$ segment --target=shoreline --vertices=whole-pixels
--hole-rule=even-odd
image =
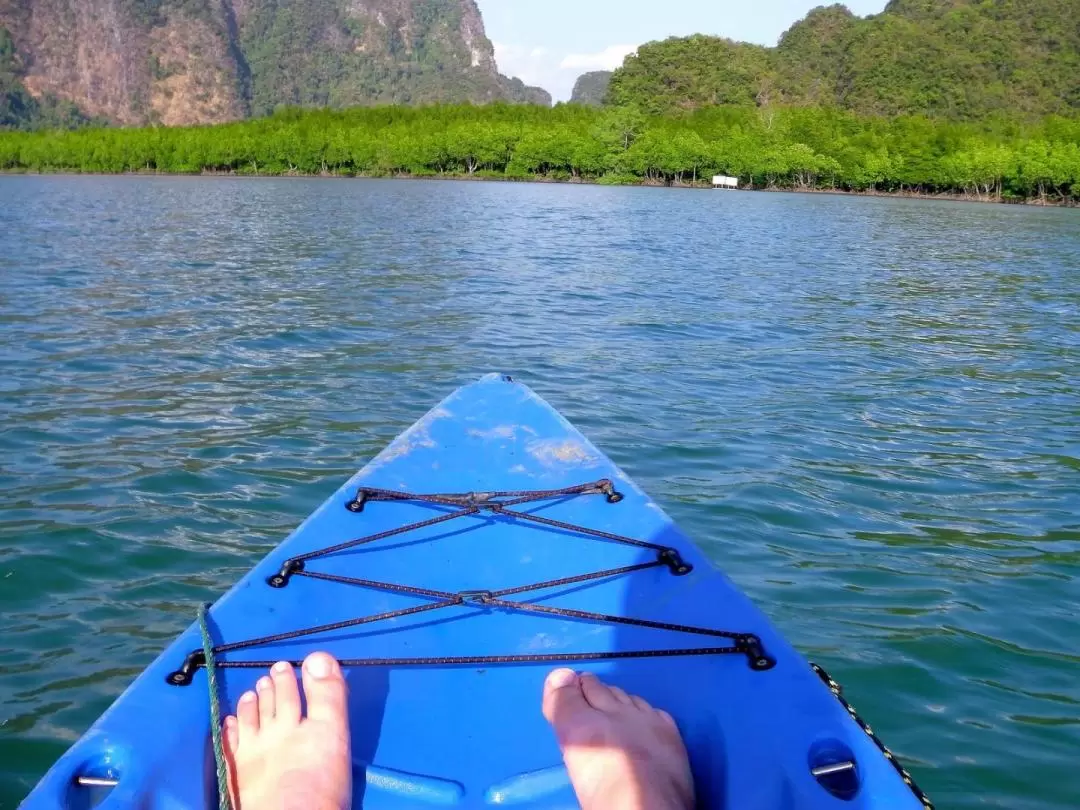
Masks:
[[[834,188],[806,188],[773,186],[730,189],[714,188],[710,183],[674,182],[668,183],[644,179],[633,182],[605,182],[601,179],[581,178],[558,178],[538,176],[518,177],[494,174],[474,174],[438,173],[418,175],[411,173],[365,174],[339,174],[328,172],[313,174],[290,172],[278,174],[257,174],[204,170],[200,172],[131,171],[115,173],[62,170],[45,172],[13,169],[0,169],[0,176],[71,177],[144,177],[270,179],[313,179],[336,180],[378,179],[387,180],[436,180],[441,181],[529,183],[620,187],[664,188],[694,191],[758,192],[912,199],[1006,205],[1030,206],[1040,208],[1080,208],[1080,201],[1027,198],[1006,199],[981,195],[968,195],[945,192],[935,193],[909,191],[849,190]]]

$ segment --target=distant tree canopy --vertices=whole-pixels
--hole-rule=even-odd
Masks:
[[[181,173],[468,176],[516,179],[592,180],[608,183],[694,183],[718,173],[737,176],[744,187],[773,188],[943,192],[992,199],[1037,198],[1061,202],[1080,199],[1080,119],[1053,117],[1023,125],[1006,117],[965,124],[912,115],[893,119],[866,117],[833,108],[716,106],[677,116],[651,116],[631,105],[598,109],[579,105],[537,106],[499,104],[480,107],[469,106],[356,108],[342,111],[287,109],[265,119],[202,128],[88,129],[68,132],[0,133],[0,170],[107,172],[143,171]]]
[[[753,105],[763,100],[762,91],[767,85],[770,68],[770,51],[764,47],[710,36],[694,35],[645,45],[626,59],[623,66],[612,75],[608,93],[608,101],[617,105],[632,104],[652,114],[663,114],[719,105]]]
[[[726,103],[836,106],[867,115],[920,115],[966,121],[1000,114],[1031,117],[1080,111],[1080,2],[1076,0],[892,0],[883,13],[862,20],[840,5],[816,8],[784,34],[775,49],[699,35],[643,45],[611,78],[610,101],[633,104],[651,113],[667,113]]]

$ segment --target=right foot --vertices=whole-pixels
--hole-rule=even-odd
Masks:
[[[667,712],[654,709],[640,697],[630,696],[617,687],[607,685],[591,674],[579,675],[570,669],[557,669],[548,676],[544,686],[543,713],[554,729],[578,800],[584,810],[689,810],[694,804],[693,784],[686,750],[674,720]]]
[[[349,810],[352,797],[352,780],[347,705],[347,687],[338,662],[327,653],[314,653],[305,660],[302,669],[308,716],[302,717],[299,688],[292,666],[286,662],[275,664],[268,675],[259,679],[255,691],[243,694],[238,703],[236,715],[227,717],[224,723],[224,749],[229,768],[230,793],[234,810]]]

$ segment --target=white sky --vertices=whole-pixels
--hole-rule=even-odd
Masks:
[[[624,57],[642,43],[673,36],[703,33],[774,46],[780,35],[816,5],[827,4],[829,0],[760,0],[750,3],[727,0],[530,0],[477,0],[483,15],[488,36],[494,42],[499,71],[550,91],[557,101],[569,99],[576,77],[589,70],[610,70],[620,66]],[[886,0],[850,0],[846,4],[856,15],[880,13]]]

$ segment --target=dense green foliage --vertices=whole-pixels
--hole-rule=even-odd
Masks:
[[[966,194],[986,198],[1040,198],[1059,202],[1080,197],[1080,120],[1054,117],[1024,127],[1004,120],[971,124],[941,122],[918,116],[894,119],[863,118],[846,111],[806,108],[713,107],[677,117],[649,117],[631,107],[599,109],[565,104],[553,109],[499,104],[485,107],[359,108],[343,111],[284,110],[271,118],[203,128],[91,129],[72,132],[0,133],[0,170],[112,172],[141,171],[264,174],[466,175],[614,182],[692,183],[720,172],[738,176],[744,186]]]
[[[652,113],[664,113],[722,104],[756,105],[761,94],[761,85],[770,70],[770,51],[765,47],[699,34],[684,38],[672,38],[660,43],[650,43],[639,48],[637,54],[627,57],[623,67],[614,72],[610,82],[608,100],[616,104],[633,104]]]
[[[593,71],[581,75],[576,81],[572,92],[571,103],[599,106],[605,103],[612,74],[610,71]]]
[[[632,103],[653,114],[724,103],[785,104],[837,106],[866,115],[922,114],[961,121],[1000,114],[1033,118],[1051,114],[1070,114],[1080,109],[1080,0],[892,0],[883,13],[862,20],[840,5],[816,9],[785,33],[777,47],[770,49],[703,35],[646,44],[613,75],[609,98],[618,103]]]

